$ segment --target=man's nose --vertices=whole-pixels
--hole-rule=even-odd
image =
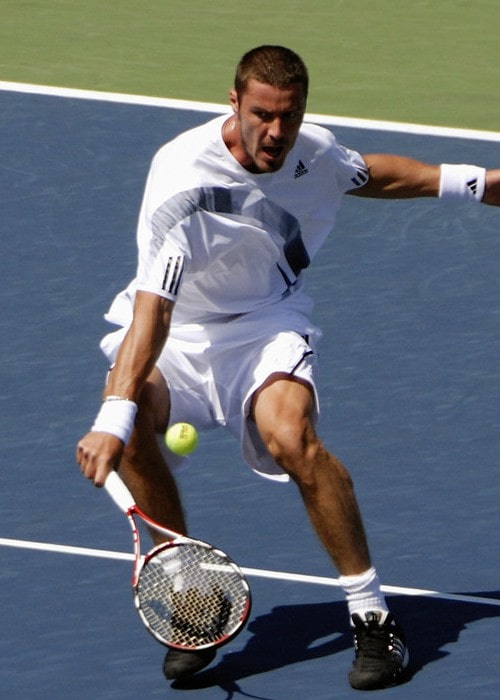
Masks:
[[[277,117],[270,123],[268,131],[269,134],[273,140],[282,140],[284,133],[283,125],[283,121],[281,117]]]

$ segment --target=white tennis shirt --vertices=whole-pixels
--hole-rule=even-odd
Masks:
[[[136,276],[127,289],[116,298],[106,318],[120,325],[129,325],[131,318],[131,308],[136,290],[145,290],[176,301],[171,330],[187,325],[193,327],[213,323],[276,317],[276,331],[284,328],[310,333],[307,317],[313,305],[304,290],[303,273],[332,230],[343,193],[366,184],[368,177],[366,165],[360,154],[339,145],[330,131],[317,125],[303,124],[295,144],[281,169],[274,173],[251,174],[237,162],[223,142],[222,127],[229,115],[223,115],[184,133],[162,147],[154,157],[148,177],[139,219],[137,238],[139,256]]]

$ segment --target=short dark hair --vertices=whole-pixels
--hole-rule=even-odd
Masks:
[[[262,45],[251,50],[244,54],[237,66],[234,86],[239,98],[244,93],[248,82],[252,78],[265,84],[280,88],[286,88],[294,84],[302,85],[304,93],[304,98],[307,98],[309,81],[307,68],[300,56],[290,49],[276,45]]]

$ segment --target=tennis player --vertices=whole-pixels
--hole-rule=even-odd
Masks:
[[[154,435],[163,434],[169,423],[186,420],[202,430],[225,425],[240,443],[244,459],[257,473],[274,480],[294,480],[316,533],[331,557],[344,588],[354,637],[355,659],[348,679],[355,689],[377,689],[400,683],[409,660],[404,634],[389,611],[368,548],[366,536],[350,476],[339,460],[325,449],[315,429],[319,410],[315,378],[316,348],[321,332],[310,320],[312,303],[305,289],[305,271],[334,226],[336,214],[344,194],[382,198],[434,197],[500,205],[500,170],[489,171],[472,165],[432,165],[389,154],[361,155],[340,145],[329,130],[304,122],[309,77],[302,59],[286,47],[262,46],[247,52],[238,64],[234,86],[229,95],[232,112],[175,138],[156,153],[148,178],[138,226],[138,262],[136,278],[114,300],[105,318],[119,327],[104,338],[101,345],[112,366],[103,394],[104,400],[91,430],[77,445],[77,459],[85,476],[101,487],[109,471],[117,468],[139,504],[152,518],[177,531],[187,532],[174,475]],[[168,651],[163,668],[168,679],[193,674],[213,661],[214,650],[200,652]]]

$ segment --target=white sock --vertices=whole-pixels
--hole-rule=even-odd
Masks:
[[[358,575],[346,576],[340,576],[339,581],[346,594],[346,598],[350,616],[354,613],[359,613],[363,618],[365,612],[374,611],[388,612],[388,610],[385,598],[380,589],[380,582],[375,568],[373,567]]]

